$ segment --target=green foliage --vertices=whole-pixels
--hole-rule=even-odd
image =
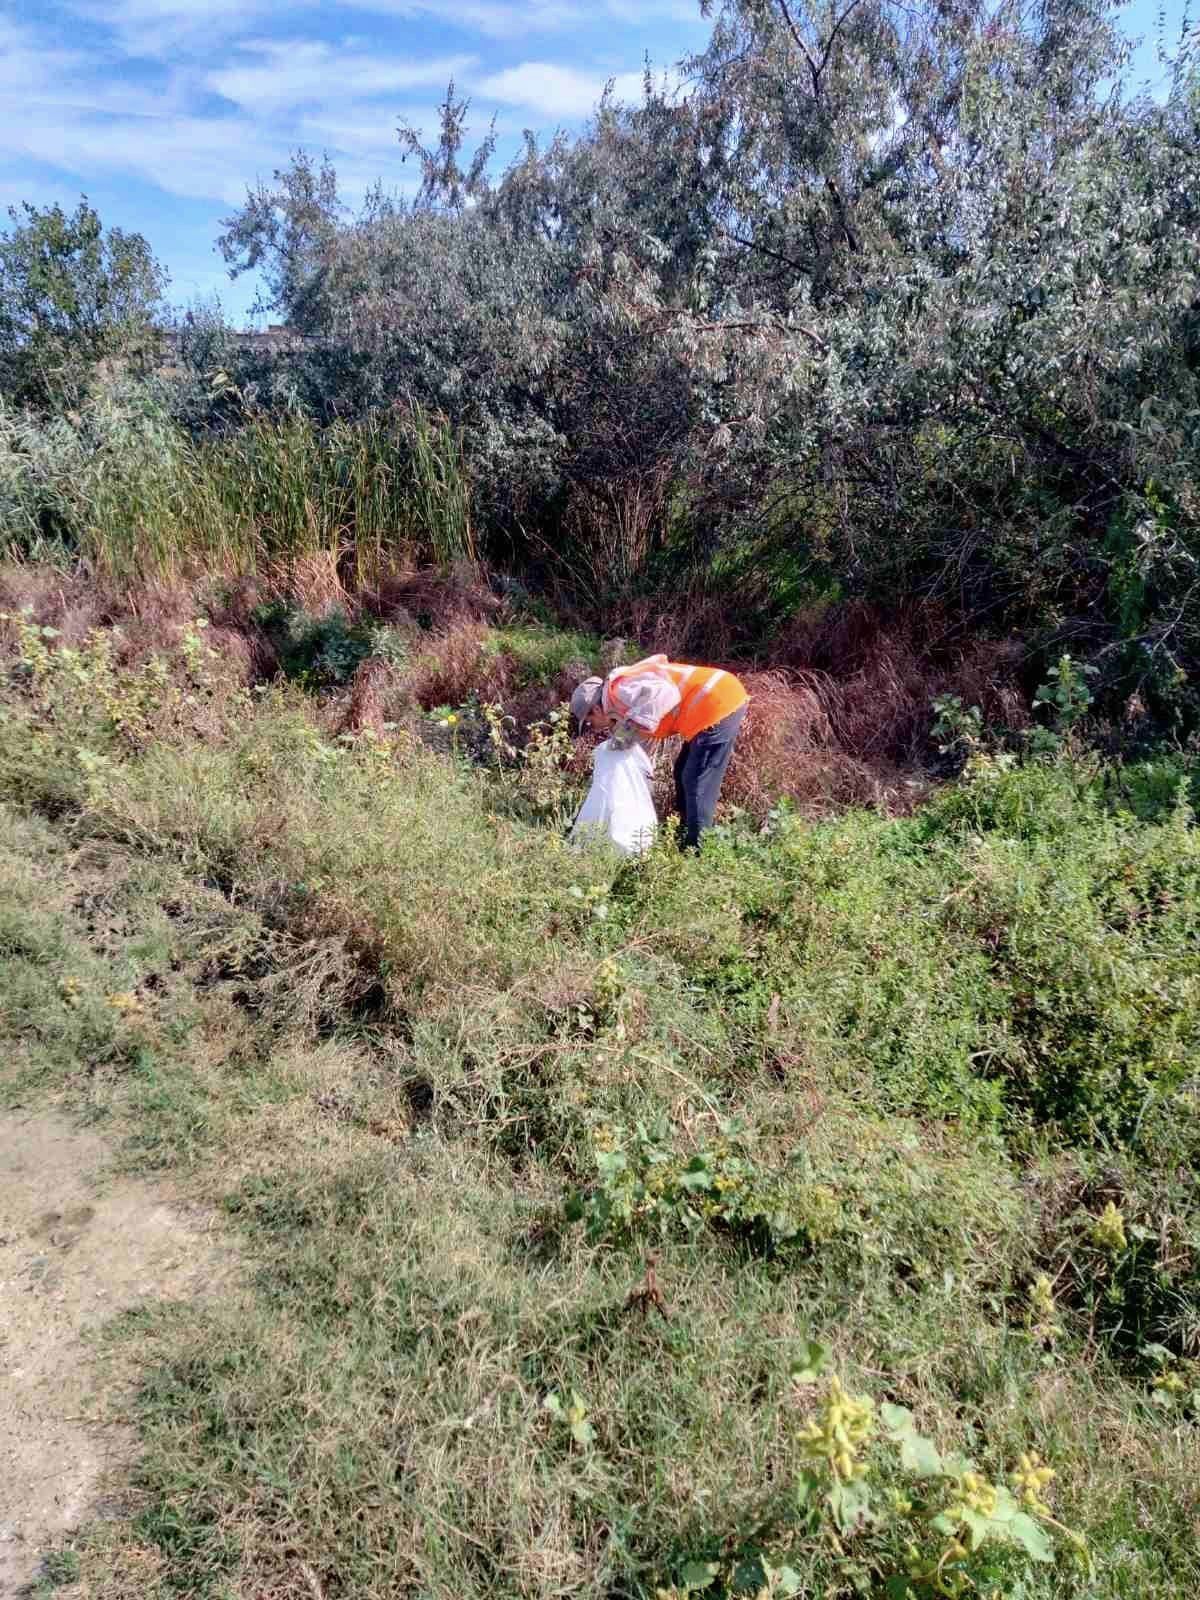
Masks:
[[[932,703],[934,722],[931,731],[941,754],[960,753],[966,758],[980,748],[984,732],[981,708],[977,705],[965,707],[960,696],[948,694],[937,697]]]
[[[193,558],[243,568],[319,558],[345,582],[371,582],[394,560],[500,556],[553,579],[596,615],[665,586],[693,618],[715,597],[744,644],[813,599],[933,600],[952,622],[1024,635],[1046,682],[1040,749],[1120,711],[1139,740],[1165,733],[1182,745],[1197,725],[1200,612],[1194,291],[1200,165],[1195,51],[1181,41],[1163,102],[1126,92],[1127,53],[1109,0],[1051,0],[1036,8],[730,0],[715,7],[708,45],[686,64],[686,98],[649,79],[635,104],[604,97],[581,135],[527,143],[504,173],[494,172],[491,133],[468,155],[468,105],[449,88],[431,146],[406,125],[400,141],[421,175],[411,204],[372,189],[356,214],[344,203],[333,168],[301,154],[250,193],[219,241],[232,271],[256,271],[290,335],[264,354],[202,312],[178,331],[179,368],[116,418],[93,406],[33,437],[22,420],[0,417],[0,528],[20,550],[74,549],[118,572],[179,571]],[[18,280],[39,236],[86,278],[119,277],[93,213],[35,213],[8,241]],[[958,756],[977,735],[967,706],[938,735]],[[135,300],[144,265],[115,297]],[[112,249],[132,260],[133,242],[112,234]]]
[[[12,624],[17,638],[17,667],[39,716],[59,740],[78,740],[77,755],[103,764],[106,752],[142,748],[156,740],[201,731],[201,719],[209,714],[211,732],[249,708],[246,692],[231,685],[219,655],[203,639],[208,620],[199,617],[181,629],[173,655],[152,654],[135,669],[124,668],[116,659],[119,631],[94,629],[78,648],[58,643],[57,630],[36,624],[28,607],[18,615],[0,613],[0,623]]]
[[[1086,1563],[1084,1542],[1054,1522],[1044,1496],[1056,1474],[1035,1456],[1024,1452],[1013,1475],[1013,1488],[989,1480],[967,1456],[940,1452],[933,1440],[917,1432],[910,1410],[890,1403],[877,1407],[869,1396],[852,1396],[833,1375],[818,1418],[807,1423],[800,1436],[803,1453],[812,1464],[803,1471],[796,1486],[798,1501],[826,1513],[846,1545],[845,1576],[882,1584],[882,1592],[898,1599],[925,1594],[953,1597],[988,1591],[985,1586],[1010,1578],[1015,1566],[1004,1558],[1012,1552],[1039,1564],[1053,1561],[1051,1527],[1065,1535],[1071,1549]],[[886,1451],[891,1457],[888,1491],[881,1495],[869,1478],[881,1468],[870,1458]]]
[[[584,675],[598,665],[598,643],[592,636],[551,627],[525,624],[500,627],[489,632],[485,647],[489,653],[505,656],[512,665],[515,687],[523,687],[530,684],[548,684],[570,669]]]
[[[981,6],[729,3],[716,6],[708,45],[687,63],[687,98],[648,82],[634,105],[603,99],[582,136],[528,145],[501,176],[490,171],[491,137],[466,158],[466,104],[448,93],[436,148],[402,132],[423,179],[412,207],[373,194],[357,217],[346,212],[332,170],[302,158],[251,193],[221,240],[232,270],[266,269],[272,306],[305,337],[268,377],[319,415],[362,411],[399,394],[459,426],[482,538],[555,567],[594,606],[668,575],[685,588],[700,569],[719,594],[736,583],[747,629],[811,596],[935,597],[962,616],[1035,631],[1048,664],[1070,647],[1101,672],[1091,690],[1108,709],[1135,694],[1174,733],[1194,725],[1198,622],[1194,328],[1197,60],[1181,45],[1165,103],[1121,91],[1129,56],[1108,0],[1056,0],[1029,13]]]
[[[1033,704],[1035,710],[1045,708],[1049,712],[1051,744],[1069,735],[1079,722],[1086,717],[1092,705],[1093,697],[1087,681],[1099,672],[1095,666],[1074,662],[1068,653],[1058,659],[1051,679],[1038,688]],[[1044,736],[1040,743],[1046,744]]]
[[[41,408],[79,404],[102,362],[115,361],[135,371],[148,371],[157,355],[159,336],[157,325],[166,278],[142,235],[103,227],[95,210],[83,198],[72,216],[56,205],[41,210],[29,204],[9,209],[10,229],[0,237],[0,400]]]
[[[40,1596],[53,1594],[56,1590],[78,1582],[81,1573],[79,1556],[73,1549],[65,1546],[59,1549],[47,1552],[42,1559],[42,1572],[33,1590],[35,1600]]]
[[[603,1125],[592,1134],[598,1183],[586,1196],[574,1196],[567,1202],[567,1220],[585,1222],[590,1239],[627,1240],[645,1232],[652,1237],[680,1229],[688,1233],[707,1223],[745,1236],[770,1249],[789,1242],[817,1243],[840,1229],[842,1218],[838,1194],[826,1185],[805,1181],[806,1160],[780,1172],[763,1172],[746,1147],[736,1123],[721,1128],[722,1138],[687,1157],[671,1149],[669,1126],[662,1124],[650,1129],[639,1127],[631,1138],[621,1130]]]
[[[335,606],[318,616],[277,601],[257,608],[254,620],[267,634],[276,648],[284,675],[313,687],[343,686],[351,680],[359,666],[368,659],[378,659],[399,667],[410,657],[411,637],[405,631],[366,619],[352,622],[343,608]]]

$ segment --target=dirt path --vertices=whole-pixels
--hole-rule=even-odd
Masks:
[[[125,1308],[150,1301],[194,1297],[212,1286],[222,1254],[200,1218],[187,1217],[144,1182],[103,1179],[112,1152],[102,1139],[54,1114],[17,1112],[0,1115],[0,1598],[16,1597],[36,1576],[43,1552],[100,1509],[105,1478],[133,1452],[132,1432],[122,1421],[89,1421],[112,1409],[96,1395],[95,1358],[84,1336]]]

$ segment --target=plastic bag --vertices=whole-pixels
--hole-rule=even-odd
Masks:
[[[638,854],[648,848],[653,839],[657,823],[649,782],[653,769],[649,756],[640,743],[622,748],[609,739],[595,751],[592,785],[573,826],[571,837],[577,843],[604,836],[624,854]]]

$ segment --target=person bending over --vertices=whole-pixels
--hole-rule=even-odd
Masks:
[[[587,726],[618,740],[660,741],[677,735],[684,741],[674,767],[676,800],[681,822],[681,846],[695,849],[704,830],[712,825],[722,782],[747,709],[749,694],[737,677],[724,669],[673,662],[660,653],[600,677],[589,677],[578,685],[571,698],[571,711],[579,727]]]

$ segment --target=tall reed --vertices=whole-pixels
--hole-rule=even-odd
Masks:
[[[418,412],[377,413],[319,429],[308,417],[258,415],[220,439],[193,440],[142,395],[102,394],[83,414],[42,424],[0,412],[0,541],[13,555],[47,554],[47,542],[115,577],[170,576],[198,566],[231,571],[265,570],[320,557],[353,583],[373,582],[391,568],[418,561],[448,564],[475,556],[468,488],[460,440],[444,421]]]

